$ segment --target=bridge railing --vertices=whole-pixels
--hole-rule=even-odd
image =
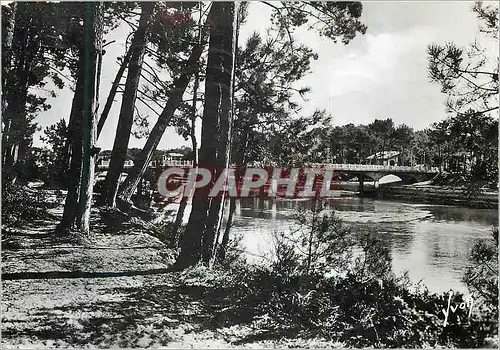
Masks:
[[[308,166],[320,168],[330,169],[336,171],[340,171],[379,172],[396,173],[400,172],[419,173],[439,173],[439,167],[415,166],[394,166],[362,164],[355,164],[309,163]],[[172,160],[164,163],[163,166],[182,166],[189,167],[193,165],[193,162],[188,160]],[[102,161],[98,164],[98,168],[105,169],[109,167],[109,160]],[[125,167],[126,168],[133,166],[133,162],[129,160]]]
[[[322,167],[326,169],[329,169],[341,171],[367,171],[400,172],[410,172],[433,173],[438,173],[439,171],[438,167],[416,166],[401,166],[379,165],[348,164],[334,164],[312,163],[311,166],[314,167]]]
[[[193,161],[185,160],[169,160],[171,161],[167,161],[162,165],[169,166],[191,166],[193,165]]]

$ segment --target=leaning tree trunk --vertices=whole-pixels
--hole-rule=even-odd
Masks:
[[[205,92],[205,104],[203,116],[201,146],[199,157],[199,164],[205,166],[209,165],[216,166],[215,173],[220,174],[227,165],[229,148],[228,144],[231,120],[232,84],[234,76],[234,62],[236,27],[236,4],[232,2],[213,2],[209,16],[213,22],[210,31],[210,41],[206,73]],[[175,269],[183,269],[195,265],[201,260],[209,260],[213,250],[215,231],[212,224],[220,218],[220,203],[217,199],[211,216],[209,213],[211,201],[207,192],[194,193],[191,215],[184,235],[181,241],[181,252],[175,264]]]
[[[125,71],[129,64],[132,52],[132,46],[131,46],[124,57],[122,62],[113,82],[105,104],[97,125],[97,138],[99,138],[112,106],[115,97],[118,90],[119,85]]]
[[[96,138],[98,139],[101,132],[106,121],[110,111],[119,86],[120,81],[127,66],[130,59],[131,52],[130,48],[129,48],[117,73],[114,80],[102,112],[97,125],[97,134]],[[71,175],[68,174],[71,160],[71,144],[73,143],[73,139],[71,136],[70,129],[68,126],[68,132],[64,146],[62,163],[60,177],[63,181],[64,187],[68,187],[69,179],[68,179]],[[70,117],[69,126],[73,123],[72,119],[74,115],[73,116],[73,112]],[[78,82],[77,85],[78,88]]]
[[[204,44],[194,46],[190,55],[180,76],[174,80],[172,90],[170,96],[164,109],[160,115],[149,136],[144,147],[134,160],[134,165],[130,171],[121,188],[117,200],[117,204],[126,207],[130,206],[130,201],[132,196],[136,190],[140,180],[144,176],[155,151],[166,129],[173,117],[175,112],[181,104],[183,95],[195,70],[195,67],[199,60],[203,51]]]
[[[197,167],[198,163],[197,147],[196,134],[195,134],[197,102],[197,96],[199,84],[199,72],[197,71],[195,75],[195,79],[193,91],[193,97],[191,114],[191,125],[190,136],[192,144],[193,152],[193,167]],[[172,227],[172,233],[177,237],[183,220],[186,207],[190,196],[188,194],[184,194],[181,199],[174,223]]]
[[[105,197],[107,205],[114,207],[120,178],[126,158],[131,131],[133,123],[134,113],[134,108],[141,75],[143,60],[148,40],[150,28],[149,24],[155,4],[151,2],[142,3],[142,12],[138,29],[132,40],[131,47],[132,54],[131,54],[127,77],[114,143],[110,159],[110,163],[105,182]]]
[[[84,45],[80,47],[80,56],[77,83],[72,109],[70,132],[73,139],[70,173],[71,177],[62,220],[57,229],[63,232],[74,229],[86,236],[90,235],[90,212],[93,192],[94,170],[96,153],[95,149],[96,129],[96,86],[98,82],[98,57],[101,53],[103,40],[103,8],[102,3],[86,3],[86,12],[84,18]]]

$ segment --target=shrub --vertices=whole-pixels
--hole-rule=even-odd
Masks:
[[[333,270],[345,270],[352,257],[352,250],[355,245],[355,240],[349,228],[345,226],[333,211],[329,211],[321,200],[314,200],[311,210],[303,210],[299,209],[295,216],[296,228],[292,229],[290,233],[280,232],[274,233],[275,256],[274,269],[278,271],[284,271],[291,268],[297,272],[304,274],[313,274]]]
[[[492,229],[492,239],[479,241],[472,247],[470,258],[471,265],[467,269],[463,279],[465,283],[471,291],[478,296],[488,305],[493,309],[498,307],[498,226]]]
[[[8,228],[17,227],[26,222],[44,218],[46,215],[46,211],[49,207],[46,194],[42,192],[30,189],[26,187],[11,183],[8,181],[4,181],[2,188],[2,228]]]
[[[153,223],[144,223],[145,227],[147,233],[156,238],[157,238],[169,248],[173,249],[177,249],[178,247],[179,234],[172,231],[173,224],[169,218],[172,214],[174,210],[168,210],[163,207],[163,211],[161,219]]]
[[[226,283],[231,292],[231,299],[252,318],[259,328],[276,337],[288,336],[311,337],[318,336],[353,347],[482,347],[489,336],[496,334],[497,317],[482,304],[478,304],[470,318],[467,308],[458,308],[448,316],[447,325],[444,325],[444,316],[442,310],[447,308],[449,294],[434,294],[425,289],[412,288],[406,276],[397,278],[391,271],[391,256],[389,250],[373,232],[357,236],[357,244],[363,251],[352,264],[344,264],[343,277],[327,278],[324,273],[329,267],[328,262],[335,263],[335,259],[315,260],[303,253],[312,240],[287,240],[284,234],[277,235],[274,261],[268,266],[252,266],[244,265],[234,266]],[[349,235],[336,235],[332,232],[342,227],[338,221],[331,219],[331,215],[325,222],[318,216],[314,220],[331,225],[311,225],[311,217],[299,217],[303,224],[314,231],[303,231],[316,242],[321,242],[321,237],[346,239]],[[463,295],[454,293],[452,307],[465,301]],[[350,238],[346,247],[350,250],[355,244]]]

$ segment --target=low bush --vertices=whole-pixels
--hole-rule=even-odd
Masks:
[[[447,308],[448,294],[433,294],[426,290],[411,289],[401,278],[373,279],[360,279],[360,275],[350,272],[343,278],[327,278],[317,275],[304,275],[286,276],[272,269],[252,266],[232,271],[231,299],[237,301],[237,308],[248,310],[249,317],[258,324],[258,328],[273,333],[277,337],[289,335],[308,338],[318,336],[328,340],[354,347],[433,347],[437,346],[456,347],[483,347],[487,338],[496,334],[497,319],[494,312],[477,305],[469,318],[468,308],[457,308],[455,312],[450,311],[446,327],[442,310]],[[452,306],[457,306],[466,301],[464,295],[453,293]]]
[[[43,218],[46,216],[46,210],[51,206],[48,202],[47,196],[44,192],[33,190],[21,185],[13,184],[8,181],[4,181],[2,188],[2,228],[6,229],[19,226],[24,223]]]
[[[351,347],[483,347],[488,338],[497,334],[498,318],[497,310],[480,301],[475,302],[470,317],[464,296],[458,293],[452,294],[451,309],[445,326],[443,309],[447,310],[449,294],[434,294],[425,289],[412,287],[406,276],[396,277],[391,271],[391,253],[374,234],[357,234],[355,240],[350,240],[342,225],[331,217],[320,220],[318,215],[314,220],[320,225],[305,225],[308,221],[301,218],[303,224],[308,227],[305,241],[280,239],[276,241],[274,261],[267,266],[254,266],[243,264],[233,264],[224,282],[239,310],[246,309],[245,314],[256,324],[258,329],[277,338],[285,336],[310,338],[319,337]],[[332,245],[337,238],[344,242],[353,242],[361,251],[350,264],[344,264],[343,273],[330,277],[315,267],[327,268],[329,262],[339,265],[332,259],[315,260],[300,252],[309,251],[303,247],[321,247],[321,237],[327,237]]]
[[[463,279],[464,283],[486,304],[491,308],[498,307],[498,295],[499,291],[498,286],[499,281],[498,278],[498,227],[493,227],[490,240],[480,240],[472,248],[470,256],[470,265],[467,269]]]

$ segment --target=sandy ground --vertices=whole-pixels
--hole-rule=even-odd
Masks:
[[[128,347],[181,348],[217,348],[332,347],[341,345],[317,340],[284,339],[264,340],[258,338],[258,320],[249,322],[238,321],[237,313],[227,313],[231,308],[223,294],[214,293],[210,285],[203,282],[203,278],[194,278],[188,274],[165,272],[173,259],[172,254],[159,240],[146,234],[136,227],[111,231],[104,226],[97,213],[93,214],[93,232],[97,232],[92,239],[83,243],[72,237],[55,237],[53,231],[61,212],[60,208],[51,211],[55,218],[51,220],[37,222],[17,230],[3,233],[2,242],[2,348],[43,348],[62,347],[91,348]]]

